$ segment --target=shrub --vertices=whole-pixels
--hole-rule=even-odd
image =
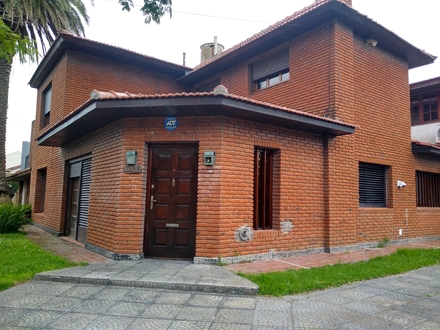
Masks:
[[[10,233],[18,231],[23,225],[31,223],[31,217],[30,219],[31,210],[31,206],[29,205],[0,204],[0,233]]]

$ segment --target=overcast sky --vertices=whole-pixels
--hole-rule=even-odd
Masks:
[[[200,62],[200,45],[213,41],[214,36],[218,36],[218,42],[228,49],[277,21],[314,2],[314,0],[273,0],[269,1],[255,0],[173,0],[173,18],[163,18],[160,26],[153,23],[146,25],[137,5],[130,13],[122,12],[116,0],[95,0],[95,6],[91,7],[89,0],[83,0],[87,7],[90,18],[90,24],[86,29],[86,38],[128,49],[182,65],[183,53],[186,52],[186,65],[192,67]],[[417,47],[435,55],[440,55],[438,16],[440,9],[440,1],[433,0],[404,1],[400,0],[353,0],[353,7]],[[28,83],[37,65],[26,64],[22,65],[15,60],[11,77],[6,146],[6,154],[21,150],[21,142],[30,140],[31,121],[35,119],[36,91],[29,87]],[[440,76],[440,64],[436,63],[422,68],[410,70],[409,75],[410,82],[418,81]],[[143,0],[133,0],[139,4]]]

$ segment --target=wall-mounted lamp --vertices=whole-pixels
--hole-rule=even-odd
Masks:
[[[374,47],[376,47],[377,43],[377,41],[373,39],[367,39],[366,42],[367,47],[368,45]]]

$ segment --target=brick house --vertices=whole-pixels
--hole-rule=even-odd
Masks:
[[[305,252],[332,251],[373,245],[387,236],[394,242],[438,237],[440,233],[440,208],[416,204],[416,172],[440,173],[438,158],[434,155],[415,155],[411,140],[411,125],[408,69],[432,63],[435,58],[413,46],[382,26],[353,9],[349,0],[319,0],[237,45],[220,53],[212,45],[212,57],[192,69],[64,33],[59,36],[31,79],[31,86],[38,89],[36,119],[33,124],[31,161],[32,165],[30,199],[36,224],[57,235],[70,235],[90,249],[115,259],[155,257],[192,259],[196,262],[215,262],[219,256],[228,262]],[[396,181],[406,182],[406,187],[397,188]]]

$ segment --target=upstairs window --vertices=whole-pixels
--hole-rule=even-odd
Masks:
[[[360,207],[386,207],[386,166],[364,163],[359,163],[359,203]]]
[[[411,100],[411,121],[412,125],[435,121],[439,121],[438,104],[438,94],[428,94],[418,97],[413,97]]]
[[[273,150],[262,149],[260,148],[255,148],[254,159],[254,221],[253,225],[255,230],[268,229],[272,229],[272,209],[273,177]]]
[[[290,76],[289,65],[289,54],[288,49],[283,51],[262,60],[252,65],[251,70],[252,70],[252,74],[253,90],[260,90],[277,84],[281,82],[289,80]]]
[[[417,202],[417,207],[440,207],[440,174],[426,172],[416,171],[416,180]]]
[[[49,123],[50,119],[51,101],[52,95],[52,89],[51,84],[44,92],[43,90],[42,99],[42,113],[43,117],[42,120],[42,128],[46,127]]]

